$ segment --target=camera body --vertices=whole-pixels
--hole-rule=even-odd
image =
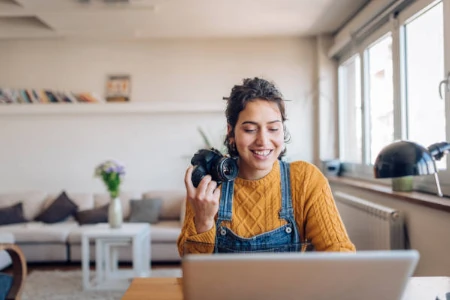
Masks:
[[[209,174],[212,178],[212,180],[216,181],[218,185],[225,181],[232,181],[237,177],[238,173],[238,166],[236,160],[232,158],[222,155],[222,153],[216,149],[212,148],[210,149],[201,149],[197,151],[191,159],[191,163],[194,167],[192,174],[192,182],[194,187],[198,187],[199,184],[203,177]]]

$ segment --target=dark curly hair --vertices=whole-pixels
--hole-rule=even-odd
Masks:
[[[233,138],[236,125],[240,112],[244,110],[247,103],[260,99],[276,103],[281,113],[284,132],[284,141],[289,143],[290,137],[284,122],[287,120],[285,109],[285,105],[282,94],[277,88],[274,83],[268,81],[257,77],[253,78],[249,78],[243,79],[243,85],[236,85],[232,88],[231,93],[227,101],[227,107],[225,112],[227,123],[231,126],[231,130],[227,134],[224,141],[224,145],[226,146],[230,156],[234,157],[239,155],[235,145],[230,144],[230,138]],[[280,153],[279,158],[285,155],[286,151],[286,148]]]

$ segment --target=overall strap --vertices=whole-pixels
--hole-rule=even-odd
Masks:
[[[221,198],[219,204],[219,206],[217,224],[219,224],[223,221],[231,221],[232,217],[232,200],[234,188],[234,181],[228,181],[226,182],[222,182],[221,191]]]
[[[279,163],[280,167],[281,183],[282,205],[281,209],[279,213],[280,218],[284,219],[293,218],[293,212],[291,192],[290,179],[290,165],[280,159]]]

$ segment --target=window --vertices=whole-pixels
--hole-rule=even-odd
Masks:
[[[445,103],[439,96],[437,89],[437,85],[442,79],[444,72],[444,56],[443,13],[443,7],[442,2],[438,4],[414,18],[405,25],[405,57],[406,61],[405,68],[407,116],[407,138],[420,144],[426,146],[446,140],[445,119]],[[440,160],[437,165],[441,169],[445,169],[446,165],[445,160]]]
[[[341,134],[340,138],[341,144],[340,155],[342,160],[349,162],[358,163],[362,163],[362,119],[361,96],[361,86],[360,63],[359,56],[354,56],[342,65],[339,69],[339,89],[340,93],[339,98],[341,115],[340,122]]]
[[[366,50],[368,64],[367,64],[369,99],[368,99],[370,110],[370,123],[369,125],[370,135],[369,139],[370,143],[370,164],[373,164],[377,155],[383,147],[394,141],[393,108],[393,87],[392,42],[391,36],[387,36],[378,41]]]
[[[382,148],[398,139],[408,139],[427,147],[434,143],[450,140],[450,113],[446,105],[450,99],[450,92],[445,92],[446,100],[440,99],[438,87],[440,82],[445,79],[450,72],[450,30],[443,30],[450,27],[450,1],[424,0],[413,1],[399,12],[391,14],[372,28],[362,28],[361,34],[352,36],[351,46],[342,54],[339,66],[339,134],[340,158],[344,166],[344,175],[376,181],[373,177],[373,163]],[[443,193],[450,196],[450,168],[446,168],[450,160],[450,154],[437,163],[440,181]],[[416,190],[436,193],[436,185],[434,176],[414,177]]]

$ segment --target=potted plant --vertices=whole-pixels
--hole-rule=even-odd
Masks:
[[[108,212],[108,221],[111,228],[120,228],[123,222],[123,218],[122,207],[121,202],[119,197],[120,191],[120,185],[122,181],[125,174],[124,166],[113,160],[109,160],[102,163],[96,167],[95,172],[95,176],[101,178],[107,189],[110,196],[110,202]]]

